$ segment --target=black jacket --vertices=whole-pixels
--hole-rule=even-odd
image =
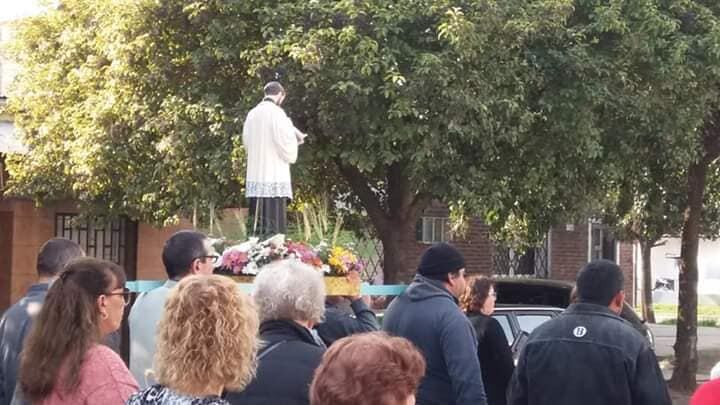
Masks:
[[[459,308],[456,300],[443,286],[441,282],[433,280],[417,275],[408,288],[392,302],[385,314],[383,322],[383,329],[394,335],[405,337],[417,346],[424,355],[427,366],[416,395],[417,403],[421,405],[441,404],[446,405],[460,404],[485,405],[486,401],[477,354],[477,342],[474,330],[466,316]]]
[[[544,323],[534,330],[520,356],[517,367],[512,379],[509,405],[607,405],[670,405],[671,401],[657,360],[646,339],[642,336],[628,323],[613,313],[606,307],[586,303],[572,304],[562,315]]]
[[[350,303],[350,305],[326,305],[325,316],[325,320],[320,324],[316,326],[317,332],[328,347],[335,341],[341,338],[354,334],[359,333],[376,331],[380,329],[376,316],[362,300],[358,299]]]
[[[230,392],[224,397],[232,404],[242,405],[265,404],[309,404],[309,387],[312,381],[314,371],[321,361],[324,349],[318,346],[309,330],[292,321],[266,321],[260,325],[260,335],[263,345],[259,353],[277,343],[282,342],[266,354],[259,362],[257,369],[256,376],[242,393]]]
[[[511,350],[504,332],[499,322],[490,316],[479,313],[469,313],[468,316],[478,336],[478,346],[477,351],[480,362],[484,386],[487,397],[488,405],[507,405],[506,393],[514,369],[514,364]],[[475,325],[483,325],[480,329]]]

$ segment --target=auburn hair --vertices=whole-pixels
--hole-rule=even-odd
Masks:
[[[333,343],[323,356],[321,363],[316,370],[310,390],[311,405],[393,405],[404,401],[415,392],[425,372],[426,365],[423,356],[411,342],[404,338],[391,336],[383,332],[374,332],[353,335],[340,339]]]
[[[464,312],[479,312],[483,307],[491,289],[495,284],[491,278],[484,276],[476,276],[471,279],[465,291],[460,299],[460,305]]]

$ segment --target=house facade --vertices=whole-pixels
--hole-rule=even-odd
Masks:
[[[432,243],[447,242],[457,247],[465,256],[467,272],[480,274],[542,278],[574,282],[578,272],[585,264],[594,259],[606,259],[614,261],[620,265],[625,277],[625,292],[627,301],[633,305],[637,302],[637,286],[635,274],[639,258],[639,250],[634,244],[622,242],[615,239],[607,226],[592,220],[574,224],[561,224],[551,227],[542,245],[524,252],[517,252],[497,244],[490,238],[488,226],[477,218],[472,219],[466,237],[453,240],[449,231],[450,223],[448,210],[443,204],[435,203],[423,212],[417,226],[416,242],[406,247],[413,259],[405,270],[405,279],[409,279],[415,271],[423,251]]]

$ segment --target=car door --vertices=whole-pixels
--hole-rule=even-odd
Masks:
[[[496,312],[492,314],[492,317],[498,321],[502,328],[509,345],[511,345],[515,338],[516,332],[513,328],[513,323],[511,314],[503,311],[504,312]]]

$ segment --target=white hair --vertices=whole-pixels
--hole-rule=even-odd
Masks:
[[[310,321],[317,324],[322,321],[325,308],[325,287],[322,272],[308,265],[293,259],[287,259],[264,266],[255,278],[253,296],[258,308],[261,322],[272,320],[287,320]]]

